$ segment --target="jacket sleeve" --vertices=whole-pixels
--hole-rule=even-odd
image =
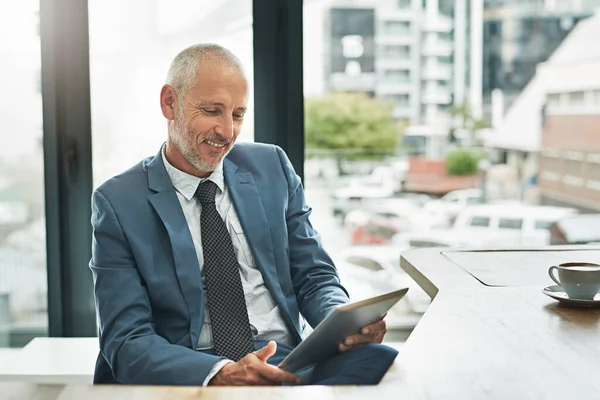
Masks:
[[[124,384],[189,385],[201,386],[214,365],[223,358],[195,351],[184,346],[172,344],[155,332],[150,301],[142,278],[139,273],[130,246],[118,220],[116,213],[106,197],[99,191],[95,191],[92,198],[92,221],[93,231],[92,254],[90,265],[94,280],[95,299],[100,331],[100,350],[111,369],[116,380]]]
[[[320,236],[311,225],[309,218],[312,210],[306,203],[303,189],[300,179],[294,170],[285,152],[281,148],[276,147],[282,167],[288,183],[288,202],[286,214],[286,221],[288,233],[290,266],[292,281],[300,311],[312,328],[317,325],[339,305],[349,302],[347,290],[342,286],[336,269],[332,260],[323,247]]]

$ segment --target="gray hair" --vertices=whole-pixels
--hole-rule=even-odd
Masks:
[[[238,69],[243,75],[244,73],[241,62],[235,55],[225,48],[216,44],[207,43],[190,46],[179,53],[172,62],[168,72],[167,78],[165,83],[173,87],[177,96],[178,101],[181,102],[189,90],[193,88],[196,84],[197,72],[201,64],[208,62],[213,63],[221,67],[229,67]]]

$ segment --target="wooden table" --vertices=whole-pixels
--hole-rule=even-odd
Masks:
[[[600,399],[600,309],[583,309],[564,307],[540,292],[542,288],[553,283],[547,275],[548,265],[569,260],[600,260],[600,248],[574,247],[559,247],[540,251],[450,251],[438,249],[419,249],[406,252],[401,259],[401,265],[434,299],[430,307],[402,348],[401,353],[381,384],[375,387],[213,388],[50,385],[26,383],[0,383],[0,399],[74,400],[83,398],[90,400],[109,398],[113,400],[194,399],[362,399]]]
[[[565,307],[540,292],[544,287],[553,284],[546,272],[551,265],[567,261],[600,261],[600,248],[578,246],[563,246],[526,251],[450,251],[439,249],[419,249],[406,252],[401,259],[401,265],[434,300],[404,347],[398,366],[397,379],[400,394],[406,387],[423,398],[442,399],[600,399],[600,309]]]

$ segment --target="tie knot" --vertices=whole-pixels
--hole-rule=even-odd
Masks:
[[[200,183],[197,189],[196,194],[201,204],[211,203],[215,203],[215,196],[217,188],[217,185],[213,182],[209,180],[205,180],[204,182]]]

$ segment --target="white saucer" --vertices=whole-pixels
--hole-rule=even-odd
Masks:
[[[548,296],[557,300],[562,303],[581,306],[600,306],[600,293],[596,295],[594,299],[592,300],[569,298],[561,286],[557,285],[553,285],[543,288],[542,292]]]

